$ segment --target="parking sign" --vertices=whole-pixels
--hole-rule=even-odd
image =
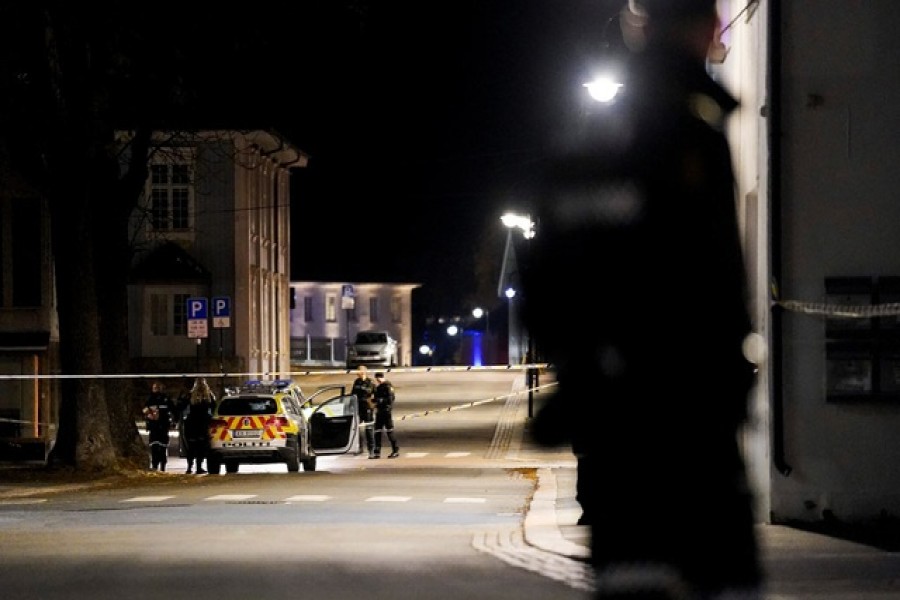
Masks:
[[[188,335],[189,338],[204,338],[208,337],[208,299],[204,297],[192,297],[187,299],[186,304],[187,313]]]
[[[213,324],[213,328],[230,328],[230,297],[213,297],[212,300]]]

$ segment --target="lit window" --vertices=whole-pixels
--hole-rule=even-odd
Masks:
[[[326,298],[326,322],[335,322],[337,319],[337,296],[334,294],[329,294]]]

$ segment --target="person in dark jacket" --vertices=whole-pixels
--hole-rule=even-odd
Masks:
[[[752,498],[737,437],[748,416],[748,396],[754,382],[754,366],[743,353],[743,344],[751,333],[743,259],[736,214],[735,179],[724,125],[739,103],[707,73],[705,57],[719,24],[715,0],[645,0],[631,3],[621,18],[635,26],[624,84],[616,101],[590,111],[576,140],[571,138],[547,164],[534,199],[536,230],[523,261],[523,318],[538,350],[556,369],[558,384],[548,417],[537,414],[532,432],[544,444],[575,443],[588,461],[578,478],[588,477],[599,492],[588,496],[597,598],[756,598],[761,582]],[[589,277],[600,292],[582,299],[590,309],[571,311],[571,294],[561,293]]]
[[[170,430],[175,409],[174,402],[164,393],[162,383],[153,381],[150,394],[144,405],[143,412],[149,440],[151,463],[151,469],[162,471],[166,470]]]
[[[391,382],[385,379],[384,373],[378,371],[374,376],[377,384],[374,392],[375,412],[374,424],[375,434],[375,446],[373,458],[380,458],[382,442],[382,433],[386,434],[393,450],[387,458],[395,458],[399,456],[399,447],[394,432],[394,426],[392,414],[392,409],[395,398],[395,394]]]
[[[196,474],[200,475],[208,472],[203,467],[203,462],[207,457],[210,447],[209,428],[216,402],[216,398],[210,387],[204,378],[197,378],[192,387],[189,396],[180,408],[182,424],[182,432],[187,462],[186,474],[191,474],[196,463]]]
[[[371,459],[374,455],[374,434],[373,430],[374,412],[373,394],[376,385],[368,375],[367,366],[358,366],[357,376],[352,385],[351,393],[357,397],[360,426],[360,430],[358,434],[358,449],[356,454],[362,453],[363,447],[363,437],[365,438],[366,449]]]

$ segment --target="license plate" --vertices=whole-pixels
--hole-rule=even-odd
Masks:
[[[249,429],[245,430],[232,430],[231,433],[232,438],[256,438],[260,437],[261,430],[253,429]]]

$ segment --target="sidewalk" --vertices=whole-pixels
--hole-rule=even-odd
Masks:
[[[886,551],[876,546],[849,540],[837,535],[830,535],[782,525],[759,524],[757,530],[765,577],[765,589],[759,600],[900,600],[900,552]],[[590,557],[591,527],[576,525],[582,510],[575,499],[576,485],[576,460],[568,447],[546,449],[528,439],[528,417],[520,412],[521,428],[516,432],[518,460],[534,465],[537,469],[537,487],[524,521],[524,540],[531,547],[582,563]],[[535,415],[549,394],[535,394],[533,410]]]
[[[757,527],[766,576],[765,591],[759,600],[900,600],[900,552],[888,552],[872,546],[785,526],[762,524]],[[590,527],[575,525],[582,511],[575,500],[576,471],[573,465],[538,468],[538,485],[524,524],[526,543],[541,550],[580,561],[589,558]]]

